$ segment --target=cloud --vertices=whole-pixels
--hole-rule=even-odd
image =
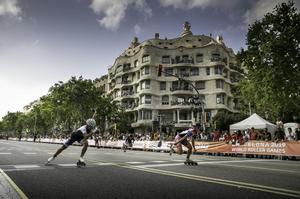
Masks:
[[[98,20],[100,26],[104,27],[110,30],[115,31],[118,29],[121,22],[124,18],[126,13],[126,10],[131,6],[135,9],[144,13],[146,17],[151,17],[152,15],[152,11],[151,9],[146,2],[146,0],[92,0],[90,7],[97,15],[102,16]]]
[[[0,0],[0,16],[6,16],[17,17],[19,19],[21,19],[20,13],[21,15],[21,9],[18,5],[18,0]]]
[[[140,26],[137,24],[134,26],[134,32],[137,36],[138,35],[140,34],[142,30]]]
[[[247,25],[252,24],[255,20],[259,20],[262,19],[267,12],[272,12],[276,5],[281,3],[284,2],[288,2],[288,0],[260,0],[256,2],[253,7],[246,12],[244,16],[244,21],[245,25]],[[298,1],[293,1],[295,2],[295,6],[298,10],[299,12],[300,8],[300,2]]]
[[[215,0],[159,0],[161,6],[166,7],[172,7],[176,9],[187,9],[200,8],[204,9],[209,7],[216,8],[220,8],[218,7],[224,8],[228,8],[233,6],[237,4],[238,1],[236,0],[225,1]]]

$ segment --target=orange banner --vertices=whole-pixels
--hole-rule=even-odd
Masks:
[[[276,142],[254,141],[249,141],[242,145],[235,145],[227,144],[224,142],[195,142],[195,145],[197,152],[213,152],[247,154],[251,154],[272,155],[277,155],[296,156],[300,156],[300,141],[296,141],[292,142],[293,141],[285,142],[280,142],[276,143]]]
[[[224,142],[195,142],[195,147],[198,153],[199,152],[227,152],[231,151],[231,145]]]

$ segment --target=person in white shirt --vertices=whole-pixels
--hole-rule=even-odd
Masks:
[[[88,138],[92,136],[95,132],[94,130],[96,126],[96,122],[93,118],[86,120],[86,125],[81,126],[81,127],[71,134],[71,136],[63,145],[63,146],[58,149],[54,155],[49,158],[45,164],[47,165],[48,164],[56,158],[60,153],[66,149],[76,141],[82,144],[83,146],[79,160],[77,164],[79,164],[85,166],[85,163],[83,157],[87,150],[88,146]]]

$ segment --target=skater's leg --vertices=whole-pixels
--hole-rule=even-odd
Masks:
[[[88,146],[88,141],[87,140],[83,143],[83,147],[81,153],[80,158],[84,158],[83,157],[87,150]]]
[[[53,156],[55,158],[63,151],[68,147],[64,145],[60,148],[59,148]]]
[[[172,153],[176,153],[180,155],[183,153],[182,145],[179,143],[176,145],[175,144],[175,148],[173,144],[170,146],[170,156]]]
[[[183,153],[182,144],[179,142],[178,141],[180,140],[180,136],[178,135],[176,136],[174,141],[175,141],[174,145],[171,146],[172,148],[175,152],[176,153],[180,155]],[[176,147],[176,149],[172,147],[175,145]]]
[[[187,155],[187,160],[191,159],[190,158],[190,156],[192,152],[192,147],[190,143],[188,141],[186,145],[184,145],[188,148]]]
[[[66,144],[65,146],[64,144],[62,147],[58,149],[54,155],[49,158],[48,159],[45,163],[46,166],[48,164],[55,159],[61,152],[67,148]]]

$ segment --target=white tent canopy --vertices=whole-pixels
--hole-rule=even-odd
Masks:
[[[241,130],[250,129],[253,127],[256,129],[262,129],[267,128],[269,132],[274,133],[276,130],[276,125],[273,124],[264,119],[255,113],[250,116],[251,117],[246,118],[246,119],[234,124],[230,125],[230,131],[237,130]]]

